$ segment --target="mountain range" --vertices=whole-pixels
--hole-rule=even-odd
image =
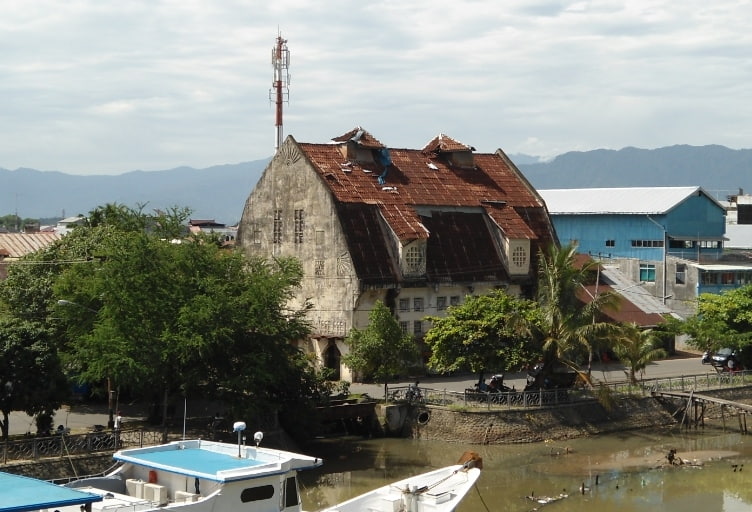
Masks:
[[[193,219],[212,219],[230,225],[239,222],[246,200],[270,159],[264,159],[234,164],[220,165],[202,169],[182,167],[161,171],[134,171],[116,175],[79,175],[22,168],[14,170],[0,169],[0,216],[15,213],[23,218],[59,218],[87,213],[98,206],[113,202],[133,207],[144,206],[145,212],[174,206],[191,208]],[[619,150],[598,150],[566,153],[548,161],[526,155],[509,155],[512,160],[536,189],[683,186],[700,186],[719,200],[743,190],[752,191],[752,149],[732,149],[717,145],[697,146],[677,145],[655,149],[626,148]]]

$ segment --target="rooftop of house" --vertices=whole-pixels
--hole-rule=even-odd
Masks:
[[[651,187],[605,188],[558,189],[542,189],[538,191],[545,201],[549,212],[553,215],[599,214],[647,214],[658,215],[667,213],[691,196],[702,194],[717,204],[719,208],[725,209],[719,202],[701,188],[702,187]]]
[[[542,208],[543,204],[536,192],[501,150],[491,154],[472,153],[474,148],[458,142],[443,134],[435,138],[422,149],[389,148],[387,165],[376,155],[372,158],[355,159],[344,154],[341,145],[354,142],[361,148],[380,152],[387,149],[368,132],[359,128],[333,139],[334,143],[323,144],[299,143],[300,146],[340,203],[375,205],[401,240],[421,239],[428,238],[428,232],[420,215],[435,210],[475,208],[488,214],[509,238],[538,239],[549,229],[538,223],[546,218],[531,219],[527,215],[526,210]],[[453,160],[450,155],[458,152],[466,153],[471,159],[460,163]]]
[[[50,245],[61,238],[60,234],[53,232],[36,232],[32,233],[0,233],[0,256],[10,258],[19,258],[44,248]]]
[[[496,224],[505,238],[530,240],[533,259],[538,247],[553,243],[555,235],[540,197],[520,172],[501,150],[491,154],[474,153],[474,148],[441,133],[421,149],[388,148],[366,130],[358,127],[325,144],[296,143],[331,192],[348,241],[353,263],[360,278],[371,283],[395,282],[401,279],[380,231],[383,219],[403,245],[418,240],[426,240],[426,278],[435,282],[467,280],[509,281],[509,276],[497,250],[490,224]]]
[[[226,227],[226,225],[218,222],[213,219],[189,219],[189,226],[194,227],[210,228],[215,227]]]

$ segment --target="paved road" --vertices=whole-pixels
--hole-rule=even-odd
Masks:
[[[671,358],[652,363],[646,368],[644,379],[654,378],[697,375],[708,373],[712,374],[716,373],[712,366],[700,364],[701,355],[686,353],[681,353]],[[464,374],[448,377],[440,376],[419,378],[420,386],[436,389],[461,392],[468,388],[472,388],[478,379],[477,375]],[[599,381],[612,382],[627,380],[624,366],[620,363],[595,363],[592,368],[593,378]],[[383,384],[371,384],[353,383],[350,387],[351,393],[367,393],[371,396],[377,398],[383,397]],[[505,374],[504,384],[519,390],[525,389],[526,381],[526,372]],[[414,383],[416,379],[405,379],[400,381],[390,382],[388,386],[406,386]],[[485,376],[488,382],[491,374]]]
[[[108,411],[106,405],[87,404],[69,405],[57,411],[54,418],[54,426],[62,424],[76,433],[90,430],[94,425],[106,425],[108,421]],[[715,374],[715,370],[709,365],[701,365],[700,355],[683,353],[678,356],[652,363],[646,369],[645,378],[655,378],[673,376],[688,376],[708,373]],[[442,390],[459,391],[472,387],[477,381],[477,375],[464,374],[455,376],[421,377],[420,386]],[[593,375],[595,379],[610,382],[626,380],[625,367],[619,363],[599,363],[593,365]],[[14,435],[29,432],[34,433],[36,429],[32,418],[22,412],[13,411],[10,418],[10,434]],[[130,421],[140,421],[144,419],[144,409],[128,403],[119,407],[125,426]],[[353,383],[350,387],[351,393],[366,393],[375,398],[383,397],[383,384],[371,384]],[[189,417],[213,415],[215,411],[212,405],[205,402],[195,403],[188,400],[187,407]],[[504,384],[519,390],[524,389],[526,382],[526,373],[514,373],[505,375]],[[395,382],[389,382],[390,386],[406,386],[415,382],[414,378]],[[178,412],[182,418],[182,406]]]

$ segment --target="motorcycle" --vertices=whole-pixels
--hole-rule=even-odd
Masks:
[[[706,350],[703,354],[701,361],[702,364],[711,364],[711,359],[712,355],[710,351]]]

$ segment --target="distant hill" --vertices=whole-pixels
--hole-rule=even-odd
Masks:
[[[168,208],[174,206],[191,208],[193,219],[212,219],[230,225],[237,223],[240,219],[246,199],[260,177],[269,159],[233,164],[221,165],[203,169],[184,167],[161,171],[133,171],[118,175],[74,175],[53,171],[39,171],[31,169],[20,169],[13,171],[0,169],[0,216],[17,212],[21,218],[57,218],[87,213],[99,206],[109,203],[118,203],[133,207],[146,203],[146,211]]]
[[[0,169],[0,216],[15,213],[24,218],[57,218],[87,213],[98,206],[110,203],[118,203],[133,207],[145,203],[148,211],[176,206],[192,208],[194,219],[212,219],[230,225],[239,222],[246,200],[270,160],[266,159],[234,164],[220,165],[204,169],[185,167],[153,172],[135,171],[113,176],[103,175],[72,175],[59,172],[28,169],[8,170]],[[514,155],[510,156],[534,187],[541,189],[559,188],[681,186],[701,186],[720,200],[743,189],[752,193],[752,149],[735,150],[716,145],[700,146],[678,145],[651,150],[634,148],[565,153],[546,163],[530,155]]]
[[[512,159],[536,189],[567,188],[595,188],[670,186],[700,186],[720,200],[728,195],[738,193],[740,188],[752,194],[752,149],[733,150],[720,145],[695,146],[678,145],[649,150],[630,147],[619,150],[601,150],[565,153],[548,162],[526,163]]]

